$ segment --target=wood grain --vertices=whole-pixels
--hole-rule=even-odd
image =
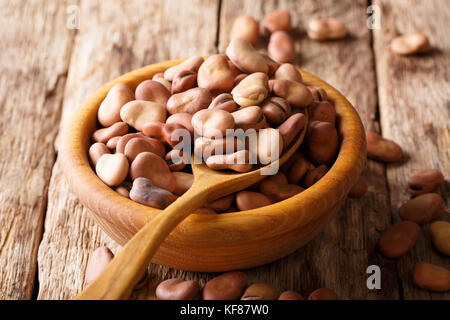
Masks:
[[[48,186],[55,155],[53,141],[57,133],[66,78],[75,31],[65,28],[67,1],[49,3],[43,1],[0,1],[0,18],[1,38],[0,63],[2,71],[0,75],[0,254],[0,299],[31,299],[35,278],[37,250],[42,234],[42,227],[46,204]]]
[[[398,207],[410,198],[405,187],[409,176],[415,170],[426,168],[435,168],[441,170],[447,181],[440,191],[446,202],[447,208],[450,202],[450,190],[448,182],[450,177],[450,97],[449,73],[450,57],[450,39],[448,35],[448,23],[450,19],[450,9],[446,0],[421,1],[413,0],[375,1],[382,9],[382,28],[374,32],[374,47],[376,55],[380,105],[380,119],[383,136],[396,141],[406,153],[405,159],[401,163],[387,166],[387,179],[390,191],[390,203],[394,221],[399,222]],[[428,223],[422,227],[422,234],[413,250],[396,262],[405,299],[450,299],[450,292],[442,294],[432,293],[417,288],[412,284],[410,275],[415,262],[424,261],[450,268],[450,259],[438,254],[431,243]],[[389,45],[392,39],[399,35],[419,31],[425,33],[429,38],[434,50],[430,54],[407,57],[398,56],[390,52]],[[450,220],[448,209],[443,220]]]
[[[81,1],[80,27],[74,46],[64,99],[64,109],[62,126],[78,106],[98,87],[121,74],[144,65],[154,62],[197,54],[206,55],[215,52],[215,41],[217,24],[218,1],[112,1],[87,1]],[[69,190],[57,161],[53,171],[49,189],[49,198],[43,238],[39,250],[39,299],[70,299],[80,292],[83,284],[84,272],[89,254],[97,247],[104,244],[116,252],[118,248],[99,228],[87,212]],[[135,297],[146,298],[147,288],[143,288]],[[162,269],[158,276],[160,278],[169,271]],[[197,35],[201,29],[201,36]]]

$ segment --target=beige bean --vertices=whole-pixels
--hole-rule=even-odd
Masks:
[[[195,298],[199,293],[201,288],[199,284],[195,281],[185,281],[181,279],[169,279],[162,282],[157,286],[155,291],[156,297],[160,300],[191,300]]]
[[[146,123],[145,123],[142,128],[142,133],[146,136],[157,139],[164,140],[163,135],[163,129],[165,125],[166,124],[159,121],[151,121]]]
[[[277,62],[270,58],[268,54],[265,52],[261,50],[259,52],[266,62],[268,66],[268,76],[270,77],[274,75],[277,70],[280,66],[280,63]]]
[[[268,197],[261,193],[248,191],[241,191],[236,194],[236,204],[239,210],[241,211],[250,210],[266,206],[267,206],[273,203],[271,201]]]
[[[432,220],[441,218],[445,213],[445,204],[443,198],[439,194],[433,193],[426,193],[418,196],[404,203],[399,209],[399,213],[402,219],[405,220],[413,221],[419,224],[423,224],[428,222]]]
[[[300,294],[296,292],[292,291],[283,291],[285,292],[281,293],[278,299],[279,300],[304,300],[304,297]]]
[[[197,80],[197,75],[196,73],[189,70],[181,70],[175,74],[171,87],[171,93],[174,94],[182,92],[192,88],[196,86]]]
[[[275,32],[278,31],[283,31],[288,32],[290,31],[292,27],[291,22],[291,16],[288,10],[275,10],[270,13],[264,18],[263,22],[263,26],[266,31],[270,34]]]
[[[184,169],[186,165],[186,164],[183,159],[183,151],[175,149],[170,150],[165,156],[165,159],[171,171],[180,171]]]
[[[107,95],[100,105],[98,112],[98,119],[101,125],[105,127],[109,127],[115,123],[121,121],[120,111],[124,104],[135,99],[134,93],[127,85],[123,84],[115,84],[109,91]]]
[[[339,300],[339,298],[337,294],[332,290],[327,288],[321,288],[314,291],[308,296],[308,300]]]
[[[94,132],[92,136],[92,140],[96,142],[108,143],[106,142],[113,137],[125,135],[128,131],[128,125],[124,122],[116,122],[111,126],[106,128],[102,128],[95,131]]]
[[[382,234],[377,244],[380,251],[383,255],[389,258],[396,258],[400,257],[404,255],[414,247],[417,239],[420,233],[420,227],[415,223],[411,221],[402,221],[392,226]]]
[[[336,113],[335,109],[333,105],[327,101],[322,101],[324,102],[315,102],[311,103],[308,107],[309,114],[311,123],[315,121],[329,122],[330,123],[334,125],[336,120]]]
[[[103,143],[98,142],[91,145],[88,152],[89,156],[89,158],[94,167],[96,166],[98,160],[102,155],[106,154],[110,154],[110,151],[104,143]]]
[[[200,66],[204,61],[204,59],[200,56],[194,56],[187,59],[181,63],[172,67],[168,68],[164,73],[164,78],[169,81],[173,81],[175,74],[182,70],[188,70],[197,73],[198,70]]]
[[[116,186],[120,184],[124,181],[127,176],[129,170],[129,166],[127,158],[122,153],[117,153],[115,154],[103,154],[98,160],[96,166],[96,174],[103,182],[109,186]]]
[[[224,54],[216,54],[208,57],[204,63],[200,67],[198,71],[198,79],[197,77],[198,87],[208,89],[211,93],[216,93],[229,92],[233,88],[235,75],[231,69],[227,59]]]
[[[328,170],[327,166],[323,165],[321,165],[315,168],[313,167],[308,170],[304,176],[302,184],[304,188],[308,188],[315,184],[318,181],[326,174]]]
[[[103,271],[114,257],[114,255],[109,248],[105,246],[101,246],[94,250],[90,256],[86,267],[84,284],[87,286],[93,282]]]
[[[172,83],[169,81],[163,78],[157,78],[155,79],[151,79],[153,80],[160,83],[170,92],[172,92]]]
[[[231,41],[226,50],[226,53],[230,60],[242,71],[249,74],[257,72],[268,73],[269,70],[266,62],[259,52],[254,49],[250,42],[244,39],[240,38],[236,38]]]
[[[165,106],[170,96],[170,93],[164,85],[159,82],[152,80],[145,80],[140,83],[136,88],[135,95],[137,100],[152,101]]]
[[[176,184],[175,188],[173,192],[176,195],[180,196],[186,192],[192,185],[194,180],[194,175],[189,173],[183,172],[174,172],[173,175],[175,179]]]
[[[430,229],[434,246],[443,254],[450,257],[450,222],[444,221],[436,221],[431,224]]]
[[[222,137],[226,135],[227,130],[231,130],[235,128],[235,121],[233,116],[228,112],[223,110],[217,109],[205,109],[197,112],[192,118],[192,123],[194,130],[198,135],[210,138],[218,138]]]
[[[434,169],[424,169],[413,172],[408,179],[408,192],[414,196],[431,192],[437,188],[444,182],[444,177],[442,173],[438,170]]]
[[[419,262],[414,266],[412,274],[413,283],[420,288],[428,290],[434,292],[445,292],[450,290],[450,270],[446,268],[425,262]]]
[[[294,41],[288,33],[284,31],[276,31],[272,33],[269,40],[268,49],[269,56],[274,60],[281,63],[286,63],[292,61],[296,57],[295,45]]]
[[[391,43],[391,51],[397,54],[402,55],[410,55],[420,53],[425,53],[431,51],[431,46],[429,42],[428,37],[422,33],[413,33],[394,38]]]
[[[366,131],[367,153],[367,158],[375,160],[390,163],[399,161],[403,156],[403,152],[400,146],[391,140],[384,138],[377,133],[370,131]]]
[[[283,139],[281,135],[277,129],[272,128],[264,128],[259,130],[257,134],[257,144],[250,145],[250,152],[251,152],[258,157],[258,162],[264,165],[271,163],[275,161],[279,158],[282,153],[283,149]],[[254,148],[257,147],[257,150]]]
[[[245,107],[248,106],[257,105],[263,101],[267,96],[269,92],[268,82],[268,78],[266,74],[259,72],[248,75],[242,81],[235,87],[234,87],[231,93],[235,102],[241,106]]]
[[[305,125],[306,121],[306,117],[301,113],[297,113],[292,115],[281,124],[278,128],[279,132],[283,138],[285,150],[289,146],[296,136],[298,135]]]
[[[227,93],[223,93],[214,98],[213,100],[209,106],[208,109],[220,109],[225,111],[232,112],[236,111],[238,107],[231,94]]]
[[[124,152],[125,156],[129,159],[130,163],[135,159],[137,155],[143,152],[151,152],[161,157],[163,157],[165,153],[165,148],[162,142],[158,140],[152,138],[146,137],[136,137],[129,140],[125,147]]]
[[[144,124],[151,121],[156,121],[165,122],[166,118],[166,110],[164,106],[156,102],[139,100],[136,100],[129,102],[123,106],[120,113],[122,120],[139,131],[142,131]]]
[[[199,157],[203,159],[207,159],[211,155],[228,153],[233,153],[238,150],[243,150],[245,147],[245,143],[244,139],[239,139],[236,137],[231,136],[227,136],[222,139],[212,139],[205,137],[200,137],[195,140],[194,149],[194,153]]]
[[[259,38],[259,23],[253,17],[246,15],[240,15],[235,19],[230,31],[230,40],[241,38],[248,40],[253,46],[258,42]]]
[[[217,212],[224,212],[229,209],[230,209],[235,199],[235,194],[231,194],[231,195],[226,196],[213,201],[206,204],[205,206],[212,209]]]
[[[205,109],[208,107],[212,100],[212,96],[208,89],[202,88],[193,88],[183,92],[172,95],[169,99],[167,103],[167,109],[170,114],[181,113],[188,113],[193,114],[200,110]]]
[[[278,296],[276,288],[268,284],[264,283],[254,283],[248,287],[244,293],[241,298],[241,300],[275,300]]]
[[[121,195],[127,198],[129,198],[129,193],[132,187],[132,185],[130,182],[126,181],[125,181],[114,189],[116,190],[115,191],[119,193]]]
[[[133,181],[133,185],[130,191],[129,195],[131,200],[135,201],[144,205],[159,209],[164,209],[177,199],[175,195],[165,189],[158,187],[152,183],[152,181],[144,177],[138,177]]]
[[[326,101],[328,100],[328,96],[326,92],[323,88],[316,86],[307,86],[308,90],[309,89],[313,96],[313,100],[316,101]]]
[[[274,94],[287,100],[290,105],[294,107],[303,108],[307,107],[313,101],[313,97],[311,93],[307,88],[307,87],[300,83],[290,80],[279,79],[281,80],[273,80],[272,85],[272,90]]]
[[[176,184],[175,179],[166,162],[159,156],[151,152],[143,152],[138,154],[132,163],[130,169],[130,177],[134,180],[140,177],[144,177],[148,179],[156,186],[167,190],[173,192]]]
[[[330,40],[344,38],[347,34],[347,29],[343,23],[335,19],[314,19],[309,22],[307,29],[307,33],[310,38],[314,40]]]
[[[111,150],[115,149],[119,140],[120,140],[121,136],[116,136],[111,138],[107,141],[106,146]]]
[[[258,130],[266,126],[266,119],[263,112],[261,108],[257,106],[251,106],[239,109],[231,114],[234,119],[235,124],[236,128],[243,129],[245,131],[249,129],[253,129]]]
[[[275,73],[275,77],[273,77],[277,80],[281,80],[280,79],[296,81],[296,82],[303,83],[303,79],[300,73],[297,68],[293,65],[289,63],[285,63],[281,65],[280,65],[276,72]]]
[[[271,97],[264,102],[261,106],[262,111],[268,122],[273,125],[277,125],[285,121],[287,117],[291,114],[291,108],[289,104],[285,99],[277,97]]]
[[[211,156],[206,159],[206,165],[210,168],[216,170],[230,169],[237,172],[247,172],[254,168],[252,164],[248,163],[249,155],[248,150],[241,150],[231,154],[219,155],[215,155]]]
[[[239,299],[244,291],[248,285],[248,279],[245,273],[234,271],[236,272],[228,272],[214,278],[207,282],[203,290],[202,295],[203,300],[234,300]]]

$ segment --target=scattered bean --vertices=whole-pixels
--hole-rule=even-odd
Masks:
[[[258,42],[259,38],[259,24],[253,17],[245,15],[241,15],[235,19],[230,32],[230,40],[241,38],[245,39],[254,45]]]
[[[308,300],[339,300],[339,298],[337,294],[332,290],[327,288],[321,288],[314,291],[309,295]]]
[[[434,246],[443,254],[450,257],[450,222],[444,221],[436,221],[431,224],[430,229],[433,241]]]
[[[307,33],[310,38],[314,40],[331,40],[343,38],[347,35],[348,32],[347,29],[343,23],[335,19],[313,19],[308,23]]]
[[[200,290],[200,285],[195,281],[185,281],[181,279],[169,279],[162,282],[157,286],[156,291],[156,295],[159,300],[191,300],[195,298],[199,294]]]
[[[419,224],[423,224],[435,219],[439,219],[444,215],[445,211],[445,206],[444,201],[440,195],[433,193],[429,193],[427,194],[423,194],[404,203],[399,209],[400,216],[404,220],[408,220],[413,221]]]
[[[101,246],[94,250],[90,256],[88,262],[85,273],[85,286],[87,286],[93,282],[103,271],[114,257],[114,255],[109,248],[105,246]]]
[[[425,53],[430,51],[431,47],[427,36],[421,33],[415,33],[411,34],[400,36],[393,39],[391,43],[391,50],[395,53],[401,55],[410,55],[420,53]]]
[[[283,291],[285,292],[281,293],[278,299],[279,300],[304,300],[304,297],[300,294],[296,292],[292,291]]]
[[[142,177],[137,177],[133,182],[132,188],[129,193],[130,199],[139,203],[155,208],[160,209],[164,209],[178,198],[173,194],[165,189],[160,188],[153,184],[149,179]]]
[[[366,131],[367,151],[367,157],[374,160],[385,162],[389,163],[399,161],[403,156],[403,152],[401,148],[394,142],[388,139],[383,138],[376,132]]]
[[[272,33],[269,40],[268,49],[269,56],[274,60],[281,63],[286,63],[291,61],[295,58],[296,54],[294,41],[288,33],[284,31],[276,31]]]
[[[103,182],[109,186],[116,186],[120,184],[124,181],[127,176],[129,170],[129,166],[127,158],[122,153],[117,153],[115,154],[103,154],[98,160],[96,166],[96,174]]]
[[[264,283],[254,283],[247,288],[241,298],[241,300],[276,300],[277,296],[277,289],[272,286],[268,284]]]
[[[263,26],[266,31],[270,34],[275,32],[278,31],[283,31],[288,32],[292,29],[291,22],[291,16],[288,10],[275,10],[266,16],[263,22]]]
[[[450,290],[450,270],[440,266],[435,265],[425,262],[420,262],[414,265],[413,272],[413,283],[420,288],[428,290],[434,292],[445,292]]]
[[[443,174],[439,170],[433,169],[424,169],[422,170],[416,171],[409,177],[408,184],[408,192],[414,196],[422,194],[431,192],[436,189],[439,185],[443,183],[444,179]]]
[[[382,234],[378,242],[378,247],[381,253],[385,256],[389,258],[396,258],[400,257],[404,255],[414,247],[417,239],[420,233],[420,228],[415,222],[409,221],[402,221],[392,226],[386,231]]]
[[[100,105],[98,112],[98,119],[101,125],[105,127],[109,127],[115,123],[121,121],[120,111],[124,104],[131,101],[135,99],[134,93],[127,85],[123,84],[115,84],[109,91],[107,95]]]
[[[245,289],[248,285],[248,280],[247,275],[241,272],[228,272],[214,278],[206,283],[202,293],[203,300],[234,300],[239,299],[242,295]]]

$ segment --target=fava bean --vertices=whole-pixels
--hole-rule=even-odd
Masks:
[[[315,121],[328,122],[334,125],[336,120],[336,113],[335,109],[333,105],[327,101],[323,101],[321,102],[314,102],[309,105],[308,109],[311,123]]]
[[[313,97],[311,93],[306,86],[296,81],[280,79],[281,80],[272,80],[272,90],[274,94],[287,100],[290,105],[294,107],[303,108],[307,107],[313,101]]]
[[[185,281],[181,279],[169,279],[162,282],[157,286],[155,294],[159,300],[191,300],[195,298],[199,293],[201,288],[199,284],[195,281]]]
[[[308,300],[339,300],[339,298],[337,294],[332,290],[327,288],[321,288],[314,291],[309,295]]]
[[[245,131],[249,129],[253,129],[258,130],[266,126],[266,119],[263,112],[261,108],[257,106],[250,106],[248,107],[239,109],[231,114],[234,119],[235,126]]]
[[[232,205],[235,199],[235,194],[231,194],[231,195],[226,196],[213,201],[208,203],[206,207],[210,208],[216,211],[217,212],[223,212],[229,209]]]
[[[135,99],[134,93],[127,85],[123,84],[115,84],[109,91],[107,95],[100,105],[98,112],[98,119],[101,125],[105,127],[109,127],[115,123],[121,121],[120,112],[121,108],[127,103]]]
[[[142,131],[144,124],[151,121],[156,121],[165,122],[166,118],[166,108],[161,104],[151,101],[136,100],[129,102],[123,106],[120,112],[120,115],[123,121],[137,130]]]
[[[167,103],[167,109],[170,114],[181,113],[187,113],[194,114],[198,111],[204,109],[208,107],[212,100],[212,96],[208,89],[201,88],[196,87],[183,92],[172,95],[169,99]]]
[[[266,206],[272,204],[272,202],[268,197],[261,193],[248,191],[241,191],[236,194],[236,204],[239,210],[241,211],[250,210]]]
[[[267,74],[269,70],[268,66],[265,60],[258,51],[256,51],[248,40],[240,38],[236,38],[231,41],[226,50],[226,53],[229,59],[242,71],[249,74],[253,73],[260,72]]]
[[[104,143],[97,142],[90,146],[88,153],[91,162],[94,166],[95,167],[99,158],[103,155],[106,154],[110,154],[110,151]]]
[[[450,257],[450,222],[444,221],[436,221],[431,224],[430,229],[434,246],[443,254]]]
[[[183,151],[175,149],[170,150],[165,156],[165,159],[171,171],[180,171],[184,169],[186,165],[183,159]]]
[[[431,192],[444,182],[444,177],[442,173],[438,170],[434,169],[424,169],[420,170],[414,172],[409,178],[408,183],[408,192],[414,196],[422,194]]]
[[[389,163],[399,161],[403,156],[403,152],[399,145],[394,142],[388,139],[384,138],[375,132],[368,131],[366,132],[367,150],[367,157],[371,159],[383,162]]]
[[[284,144],[284,148],[286,149],[303,128],[306,122],[306,119],[303,113],[297,113],[292,115],[281,124],[278,128],[279,132],[283,138]]]
[[[431,47],[427,36],[422,33],[414,33],[405,35],[394,38],[391,43],[391,51],[397,54],[402,55],[410,55],[420,53],[425,53],[430,51]]]
[[[203,300],[235,300],[240,298],[248,285],[248,280],[247,275],[241,272],[228,272],[214,278],[207,282],[203,290],[202,294]]]
[[[285,292],[281,293],[278,299],[279,300],[304,300],[304,297],[300,294],[296,292],[292,291],[283,291]]]
[[[423,224],[435,219],[439,219],[444,215],[445,211],[445,206],[444,201],[440,195],[433,193],[426,193],[418,196],[408,201],[402,205],[399,209],[400,216],[404,220],[408,220],[413,221],[419,224]]]
[[[254,283],[247,288],[241,298],[241,300],[276,300],[277,296],[277,289],[272,286],[268,284],[264,283]]]
[[[333,124],[326,122],[315,121],[311,124],[309,128],[307,137],[308,147],[308,151],[310,158],[314,163],[319,164],[328,164],[332,163],[335,159],[337,154],[339,144],[337,131]]]
[[[222,139],[212,139],[204,137],[200,137],[195,140],[194,149],[195,154],[199,157],[206,159],[210,156],[217,154],[227,154],[232,153],[236,151],[245,149],[245,143],[244,139],[239,139],[236,137],[231,136],[227,136]]]
[[[135,159],[137,155],[143,152],[151,152],[161,157],[163,157],[165,153],[165,148],[162,142],[158,140],[146,137],[136,137],[129,140],[125,147],[124,152],[125,155],[131,163]]]
[[[164,209],[178,198],[173,194],[165,189],[160,188],[153,184],[149,179],[142,177],[137,177],[133,182],[132,188],[129,193],[130,199],[139,203],[155,208],[160,209]]]
[[[227,130],[231,130],[235,128],[235,120],[233,116],[229,112],[219,109],[205,109],[197,112],[192,118],[192,125],[195,131],[198,135],[203,136],[209,138],[220,138],[226,135]]]
[[[129,182],[126,181],[124,182],[115,188],[115,191],[122,195],[123,196],[127,198],[129,198],[129,193],[132,187],[132,184]]]
[[[222,93],[212,100],[211,104],[209,105],[208,109],[220,109],[231,113],[232,112],[236,111],[238,107],[231,94],[229,93]]]
[[[275,73],[275,79],[278,80],[282,79],[287,80],[295,81],[303,84],[303,80],[301,75],[297,68],[293,65],[288,63],[283,63],[285,64],[280,65],[276,72]]]
[[[127,158],[122,153],[117,153],[115,154],[103,154],[98,160],[96,166],[96,174],[103,182],[109,186],[116,186],[120,184],[124,181],[127,176],[129,170],[129,166]]]
[[[171,87],[171,93],[174,94],[182,92],[192,88],[195,87],[197,80],[197,74],[189,70],[181,70],[175,74]]]
[[[297,194],[301,193],[304,189],[298,185],[288,184],[280,184],[272,180],[266,179],[260,183],[259,189],[262,194],[266,195],[273,203],[278,202],[289,198]]]
[[[164,85],[159,82],[152,80],[145,80],[138,85],[135,92],[136,100],[140,100],[149,101],[155,102],[163,106],[165,106],[170,96],[170,93]]]
[[[263,73],[257,72],[258,73],[253,73],[247,76],[235,87],[233,89],[231,93],[235,102],[241,106],[245,107],[257,105],[263,101],[267,96],[269,92],[268,81],[267,75]]]
[[[279,131],[270,127],[261,129],[257,133],[257,137],[258,141],[257,146],[257,150],[251,149],[250,151],[255,155],[257,155],[259,163],[265,165],[273,162],[277,160],[280,156],[283,150],[283,139]],[[256,147],[251,145],[250,147]]]
[[[315,184],[318,181],[326,174],[328,170],[327,166],[323,165],[321,165],[315,168],[310,168],[306,173],[303,179],[303,186],[304,188],[308,188]]]
[[[204,63],[200,67],[198,71],[198,79],[197,77],[198,87],[207,89],[211,92],[216,93],[229,92],[233,88],[235,75],[231,69],[227,59],[224,54],[216,54],[208,57]]]
[[[294,184],[299,184],[309,170],[314,169],[314,167],[304,156],[300,154],[292,165],[289,166],[290,170],[289,169],[288,179],[289,183]]]
[[[282,98],[276,97],[271,97],[264,102],[261,107],[263,113],[269,123],[273,125],[277,125],[281,123],[288,118],[291,113],[291,108],[288,102]]]
[[[402,221],[392,226],[382,234],[378,242],[378,247],[381,253],[385,256],[389,258],[396,258],[400,257],[404,255],[414,247],[417,239],[420,233],[420,228],[415,222],[409,221]]]
[[[148,179],[157,187],[165,189],[173,193],[176,185],[175,179],[166,162],[159,156],[151,152],[140,152],[131,164],[130,171],[130,177],[134,180],[139,177],[143,177]]]
[[[131,133],[121,136],[117,143],[116,148],[116,153],[124,153],[126,144],[132,139],[138,137],[145,137],[143,134],[139,133]]]
[[[186,192],[192,185],[194,180],[194,175],[189,173],[183,172],[173,172],[173,175],[175,179],[175,188],[173,192],[176,195],[180,196]]]
[[[428,290],[434,292],[445,292],[450,290],[450,270],[440,266],[435,265],[425,262],[420,262],[414,265],[412,275],[413,273],[413,283],[420,288]]]
[[[229,154],[219,155],[215,155],[211,156],[206,159],[206,165],[210,168],[216,170],[230,169],[237,172],[247,172],[251,170],[253,166],[252,164],[248,163],[249,159],[249,154],[248,150],[242,150]]]
[[[307,86],[308,90],[309,89],[313,96],[313,100],[316,101],[326,101],[328,100],[328,96],[326,92],[323,88],[316,86]]]
[[[107,143],[108,140],[114,137],[119,136],[125,135],[128,131],[128,125],[124,122],[116,122],[111,126],[106,128],[102,128],[95,131],[94,132],[92,136],[92,140],[96,142]]]
[[[259,24],[253,17],[246,15],[240,15],[235,19],[230,32],[230,40],[241,38],[248,40],[253,46],[258,42],[259,38]]]
[[[88,262],[85,273],[85,286],[87,286],[93,282],[103,271],[114,257],[114,255],[109,248],[105,246],[101,246],[94,250],[90,256]]]
[[[356,183],[353,186],[350,190],[348,196],[352,198],[358,198],[362,197],[366,194],[367,190],[368,189],[367,184],[363,176],[360,176]]]
[[[197,73],[198,70],[200,66],[204,61],[204,59],[200,56],[194,56],[187,59],[181,63],[172,67],[168,68],[164,73],[164,78],[169,81],[173,81],[175,74],[176,74],[180,71],[185,70],[191,71]]]
[[[269,56],[274,60],[281,63],[286,63],[291,61],[295,58],[296,54],[294,41],[288,33],[284,31],[276,31],[272,33],[269,40],[268,49]]]
[[[280,63],[277,62],[270,58],[268,54],[265,52],[261,50],[259,52],[266,62],[268,66],[268,76],[273,76],[277,70],[280,66]]]
[[[331,40],[343,38],[347,35],[347,29],[343,23],[335,19],[313,19],[308,23],[307,33],[310,38],[314,40]]]
[[[278,31],[283,31],[288,32],[292,29],[291,22],[291,16],[288,10],[275,10],[266,16],[263,22],[263,26],[266,31],[270,34],[275,32]]]
[[[192,136],[194,133],[194,129],[192,125],[192,114],[188,113],[177,113],[168,117],[166,121],[166,124],[178,124],[185,128]]]
[[[118,136],[110,138],[106,144],[106,145],[108,148],[108,149],[112,150],[116,148],[117,144],[121,137],[122,136]]]

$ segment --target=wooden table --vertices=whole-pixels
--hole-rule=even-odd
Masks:
[[[289,9],[293,16],[294,34],[298,55],[295,64],[323,78],[346,95],[360,113],[366,129],[379,131],[402,146],[406,154],[401,164],[385,165],[370,161],[365,175],[370,189],[363,199],[348,199],[341,211],[322,233],[307,245],[284,259],[247,271],[251,281],[264,281],[274,284],[280,291],[290,289],[306,295],[318,287],[331,287],[344,299],[450,299],[450,292],[437,294],[414,288],[409,274],[417,261],[427,261],[450,268],[450,259],[438,254],[431,246],[427,224],[413,251],[398,260],[386,259],[374,249],[380,233],[399,220],[398,207],[409,197],[404,188],[408,177],[413,170],[430,167],[440,169],[450,179],[450,40],[448,36],[450,9],[446,0],[373,0],[381,9],[381,30],[371,30],[366,27],[368,2],[364,0],[241,1],[237,0],[103,1],[83,0],[53,1],[2,0],[0,6],[1,49],[0,102],[0,299],[70,299],[80,292],[89,254],[99,245],[106,245],[116,252],[119,248],[95,224],[89,214],[67,187],[58,162],[58,135],[65,122],[86,97],[103,83],[133,69],[163,60],[224,51],[230,26],[237,15],[247,12],[259,20],[275,8]],[[336,17],[347,25],[351,34],[345,40],[321,43],[308,40],[304,31],[308,18],[319,17]],[[389,43],[395,35],[421,30],[429,36],[434,49],[429,55],[400,58],[389,51]],[[174,270],[158,265],[151,265],[148,286],[134,292],[133,298],[153,299],[155,285],[164,278],[175,277],[200,280],[201,284],[215,275]],[[374,264],[380,266],[382,274],[381,290],[368,290],[366,268]],[[450,197],[448,181],[440,190],[448,206]],[[76,21],[77,12],[79,16],[79,29],[69,29]],[[267,38],[262,38],[261,47],[267,45]],[[448,210],[444,219],[449,220]]]

